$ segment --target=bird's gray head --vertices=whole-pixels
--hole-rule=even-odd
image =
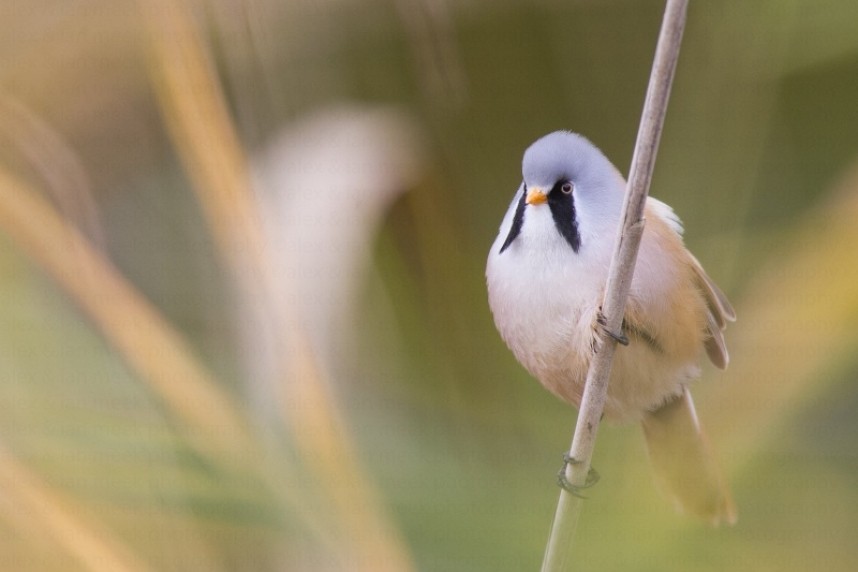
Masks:
[[[567,180],[576,185],[588,188],[596,188],[603,186],[605,177],[610,178],[617,171],[597,147],[584,137],[578,134],[566,131],[557,131],[541,137],[525,151],[522,163],[522,172],[525,184],[530,188],[537,187],[550,190],[557,181]]]
[[[586,217],[585,227],[590,222],[598,224],[608,218],[612,219],[619,214],[624,188],[623,177],[601,151],[583,136],[567,131],[556,131],[537,140],[524,153],[522,168],[524,190],[518,203],[509,235],[501,248],[501,253],[514,241],[521,231],[528,208],[539,208],[547,203],[557,230],[577,253],[581,245],[581,220]]]

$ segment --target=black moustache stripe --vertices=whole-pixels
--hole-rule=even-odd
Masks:
[[[571,247],[577,253],[580,247],[581,240],[576,219],[576,213],[573,196],[572,194],[564,194],[556,186],[548,196],[548,203],[557,229]]]
[[[501,247],[499,253],[503,253],[512,243],[519,234],[520,234],[524,218],[524,213],[526,205],[526,199],[527,189],[524,184],[520,199],[517,205],[509,234]]]
[[[556,227],[558,231],[577,254],[580,247],[581,238],[578,229],[573,195],[563,193],[560,189],[562,182],[559,182],[548,195],[548,204]],[[520,233],[523,225],[526,202],[527,188],[524,184],[522,193],[518,202],[509,233],[498,253],[503,253],[514,241]]]

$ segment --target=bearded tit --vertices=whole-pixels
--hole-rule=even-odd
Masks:
[[[490,307],[498,330],[518,361],[552,393],[576,407],[580,405],[590,360],[599,345],[600,309],[626,190],[626,180],[600,150],[579,134],[560,131],[543,136],[525,151],[522,168],[523,180],[500,226],[500,232],[489,253],[486,272]],[[681,223],[669,205],[648,197],[645,209],[646,222],[619,338],[629,343],[615,352],[604,411],[605,419],[614,423],[641,421],[655,475],[680,509],[715,523],[736,521],[736,509],[699,424],[688,387],[699,375],[703,351],[717,368],[725,369],[729,360],[723,334],[727,321],[735,321],[735,313],[726,297],[683,244]]]

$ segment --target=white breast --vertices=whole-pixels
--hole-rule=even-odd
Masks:
[[[603,294],[613,247],[613,233],[617,220],[604,220],[605,228],[581,227],[581,245],[577,253],[558,233],[548,206],[527,207],[520,235],[500,254],[500,248],[509,233],[516,201],[514,201],[489,254],[486,272],[490,307],[499,332],[520,363],[550,391],[574,405],[578,405],[593,349],[594,323]],[[605,411],[606,417],[619,421],[632,420],[680,390],[681,384],[696,376],[698,371],[695,363],[684,358],[678,361],[660,353],[642,342],[619,349],[614,362]],[[643,292],[661,299],[667,294],[658,285],[670,282],[668,272],[658,264],[644,264],[635,273],[631,295]],[[644,253],[656,246],[646,234]]]
[[[610,259],[610,245],[606,247],[599,241],[585,241],[577,253],[558,233],[547,205],[527,208],[521,233],[502,254],[500,249],[508,234],[516,201],[514,201],[488,256],[486,272],[490,306],[499,332],[518,360],[551,391],[572,402],[569,387],[578,369],[585,369],[591,350],[592,333],[591,326],[600,301]]]

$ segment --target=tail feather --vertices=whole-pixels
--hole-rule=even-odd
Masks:
[[[723,523],[734,524],[737,519],[737,511],[731,495],[712,455],[706,438],[699,425],[691,396],[688,390],[684,389],[682,394],[657,410],[646,414],[642,423],[651,462],[658,481],[677,504],[680,510],[700,517],[715,525]]]

